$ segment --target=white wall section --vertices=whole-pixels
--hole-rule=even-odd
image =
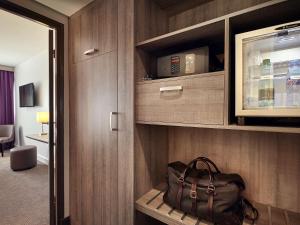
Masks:
[[[35,55],[40,53],[44,48],[44,37],[45,33],[48,29],[47,27],[24,18],[7,12],[3,10],[0,10],[0,25],[1,29],[0,42],[0,65],[14,67],[19,64],[31,57]]]
[[[41,3],[65,15],[70,16],[82,8],[86,5],[93,1],[94,0],[36,0],[36,1]]]
[[[16,110],[15,114],[16,135],[16,140],[18,145],[22,145],[31,144],[37,145],[39,143],[33,143],[26,138],[25,139],[26,135],[37,134],[41,132],[41,125],[36,120],[36,112],[49,112],[49,68],[48,49],[20,64],[15,67],[15,100]],[[36,107],[19,107],[19,86],[24,85],[29,83],[34,83],[35,91]],[[37,151],[39,156],[48,159],[48,144],[38,145]],[[45,48],[48,48],[48,41],[47,35],[44,40]],[[45,129],[49,128],[46,124]]]

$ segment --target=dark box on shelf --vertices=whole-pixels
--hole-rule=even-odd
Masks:
[[[157,78],[170,77],[174,77],[178,76],[196,74],[203,73],[207,73],[209,70],[209,47],[203,47],[194,49],[187,51],[161,57],[157,58]]]

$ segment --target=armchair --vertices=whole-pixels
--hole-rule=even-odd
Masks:
[[[7,145],[12,145],[14,141],[14,125],[0,125],[0,149],[2,157],[3,157],[4,153],[4,151]]]

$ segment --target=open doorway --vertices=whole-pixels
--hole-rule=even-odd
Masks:
[[[12,33],[12,38],[6,37],[6,41],[0,40],[5,45],[0,50],[3,54],[2,61],[0,56],[0,75],[10,82],[1,82],[10,87],[1,88],[1,94],[4,100],[0,102],[0,107],[4,114],[0,129],[12,134],[8,143],[0,143],[4,155],[0,160],[0,176],[1,192],[0,196],[1,206],[0,214],[1,218],[0,224],[11,225],[21,225],[25,224],[38,225],[52,225],[61,223],[63,216],[63,107],[63,55],[63,25],[23,8],[7,2],[0,2],[0,17],[2,34],[8,35]],[[8,56],[13,56],[8,60]],[[7,27],[8,31],[4,32]]]
[[[29,20],[0,9],[0,26],[2,31],[0,38],[0,104],[0,132],[2,156],[0,159],[0,174],[1,186],[0,201],[5,203],[0,205],[0,215],[2,224],[45,224],[49,224],[49,130],[49,27]],[[4,140],[7,136],[8,140]]]

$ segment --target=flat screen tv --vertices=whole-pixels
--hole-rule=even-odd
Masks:
[[[19,87],[20,106],[21,107],[33,107],[35,106],[34,89],[34,84],[32,83],[30,83]]]

